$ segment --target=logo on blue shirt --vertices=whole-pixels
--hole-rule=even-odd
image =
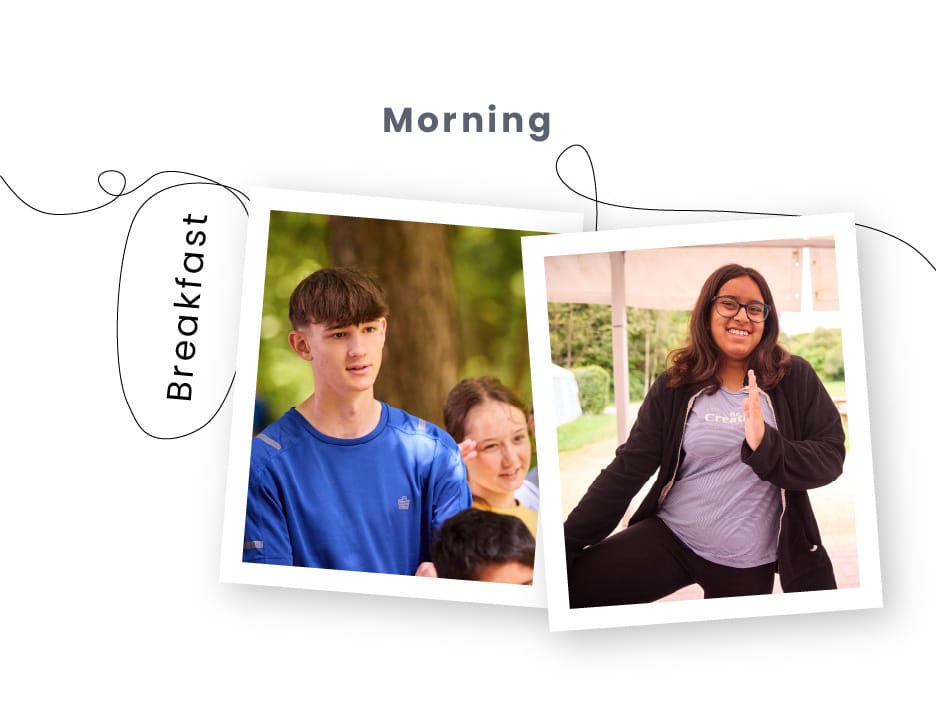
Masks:
[[[409,498],[405,496],[403,496],[397,500],[399,510],[408,510],[410,506],[411,502]]]

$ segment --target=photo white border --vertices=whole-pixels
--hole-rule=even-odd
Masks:
[[[508,605],[543,608],[546,604],[542,539],[538,533],[533,587],[517,585],[250,563],[242,563],[242,553],[254,405],[269,229],[270,211],[280,211],[467,226],[534,232],[559,232],[580,231],[584,224],[584,213],[542,211],[350,195],[259,188],[251,190],[247,233],[235,380],[221,549],[220,578],[222,582]]]
[[[538,428],[537,443],[541,493],[539,531],[545,549],[549,626],[551,631],[585,629],[883,607],[873,481],[867,392],[854,216],[850,213],[783,218],[762,218],[709,223],[613,230],[584,234],[562,234],[522,238],[528,326],[530,339],[533,398]],[[849,415],[849,473],[853,484],[859,578],[857,588],[803,593],[783,593],[747,597],[681,601],[576,609],[569,609],[554,399],[550,379],[551,358],[544,257],[553,256],[722,244],[738,244],[788,239],[807,239],[819,237],[834,237]]]

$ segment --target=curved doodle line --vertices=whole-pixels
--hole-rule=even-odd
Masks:
[[[120,360],[120,336],[119,332],[120,320],[120,298],[126,251],[134,224],[139,214],[150,201],[158,195],[173,188],[194,185],[216,185],[224,188],[233,194],[237,190],[206,178],[207,182],[187,182],[174,184],[161,189],[152,194],[139,206],[134,214],[127,232],[121,259],[120,272],[118,282],[116,325],[115,332],[117,351],[117,359],[118,373],[122,394],[131,416],[139,429],[151,438],[165,440],[177,439],[191,435],[207,426],[218,414],[226,401],[234,384],[236,373],[232,374],[232,378],[224,397],[215,411],[207,421],[195,429],[180,435],[166,437],[155,435],[148,431],[140,424],[127,397],[122,375]],[[241,199],[234,195],[245,212],[249,216],[248,209]]]
[[[241,191],[204,176],[188,172],[172,170],[160,171],[147,178],[129,191],[125,190],[127,181],[125,176],[120,170],[109,169],[99,173],[97,179],[99,188],[112,198],[100,205],[82,210],[67,212],[55,212],[43,210],[32,205],[22,198],[12,187],[1,174],[0,180],[13,195],[24,205],[35,212],[46,215],[59,216],[85,214],[101,209],[114,202],[121,197],[131,194],[158,176],[170,174],[187,176],[199,179],[207,183],[222,187],[249,202],[249,197]],[[107,174],[117,174],[123,183],[117,193],[111,192],[102,182],[102,178]]]
[[[877,228],[859,223],[856,222],[856,226],[860,227],[880,233],[892,238],[906,245],[922,258],[935,272],[936,270],[936,266],[918,249],[913,245],[897,236]]]
[[[155,439],[176,439],[194,434],[209,424],[218,414],[229,396],[236,377],[236,370],[218,408],[206,422],[199,427],[187,433],[173,437],[161,437],[153,434],[144,429],[136,417],[127,397],[120,366],[119,333],[119,318],[120,296],[125,258],[127,246],[134,222],[142,209],[152,198],[170,188],[187,185],[214,185],[225,189],[235,197],[249,216],[245,201],[249,202],[249,197],[239,189],[224,184],[210,178],[189,172],[173,170],[158,171],[130,190],[126,190],[127,178],[120,170],[109,169],[99,173],[97,179],[99,188],[111,198],[102,204],[82,210],[63,212],[48,211],[34,206],[22,198],[1,174],[0,180],[13,195],[18,200],[29,209],[44,215],[58,216],[86,214],[104,208],[122,197],[133,193],[157,177],[163,175],[177,175],[200,179],[194,182],[179,183],[163,188],[149,196],[137,209],[130,224],[124,244],[118,281],[117,303],[116,336],[118,373],[122,394],[129,411],[135,423],[143,433]],[[113,193],[102,181],[107,174],[115,174],[119,177],[121,186]]]
[[[597,196],[596,176],[594,166],[588,150],[582,144],[573,144],[563,149],[556,158],[555,169],[558,178],[567,189],[579,196],[595,203],[596,208],[595,219],[595,230],[598,230],[598,204],[625,209],[655,212],[683,212],[755,215],[785,217],[797,217],[801,215],[789,213],[763,212],[713,209],[665,208],[655,208],[634,206],[599,200]],[[559,162],[565,153],[574,148],[578,148],[585,152],[592,172],[595,194],[594,198],[571,187],[562,176],[559,169]],[[892,238],[907,246],[917,254],[936,272],[936,267],[920,250],[902,238],[877,228],[855,222],[856,226],[877,232]]]

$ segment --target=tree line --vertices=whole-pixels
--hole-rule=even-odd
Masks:
[[[597,366],[605,370],[613,378],[613,363],[611,305],[568,303],[549,303],[548,307],[552,362],[567,369]],[[655,379],[666,369],[668,353],[688,343],[689,311],[652,310],[627,307],[629,397],[633,402],[642,399]],[[844,377],[841,330],[819,328],[811,332],[789,336],[781,333],[781,343],[792,353],[806,358],[824,381],[841,381]]]

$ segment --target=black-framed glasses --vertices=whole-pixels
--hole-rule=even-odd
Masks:
[[[712,298],[715,311],[721,316],[727,318],[733,318],[738,315],[739,310],[743,308],[749,321],[753,323],[762,323],[767,317],[771,309],[769,305],[761,302],[751,302],[747,304],[742,304],[735,298],[731,296],[716,296]]]

